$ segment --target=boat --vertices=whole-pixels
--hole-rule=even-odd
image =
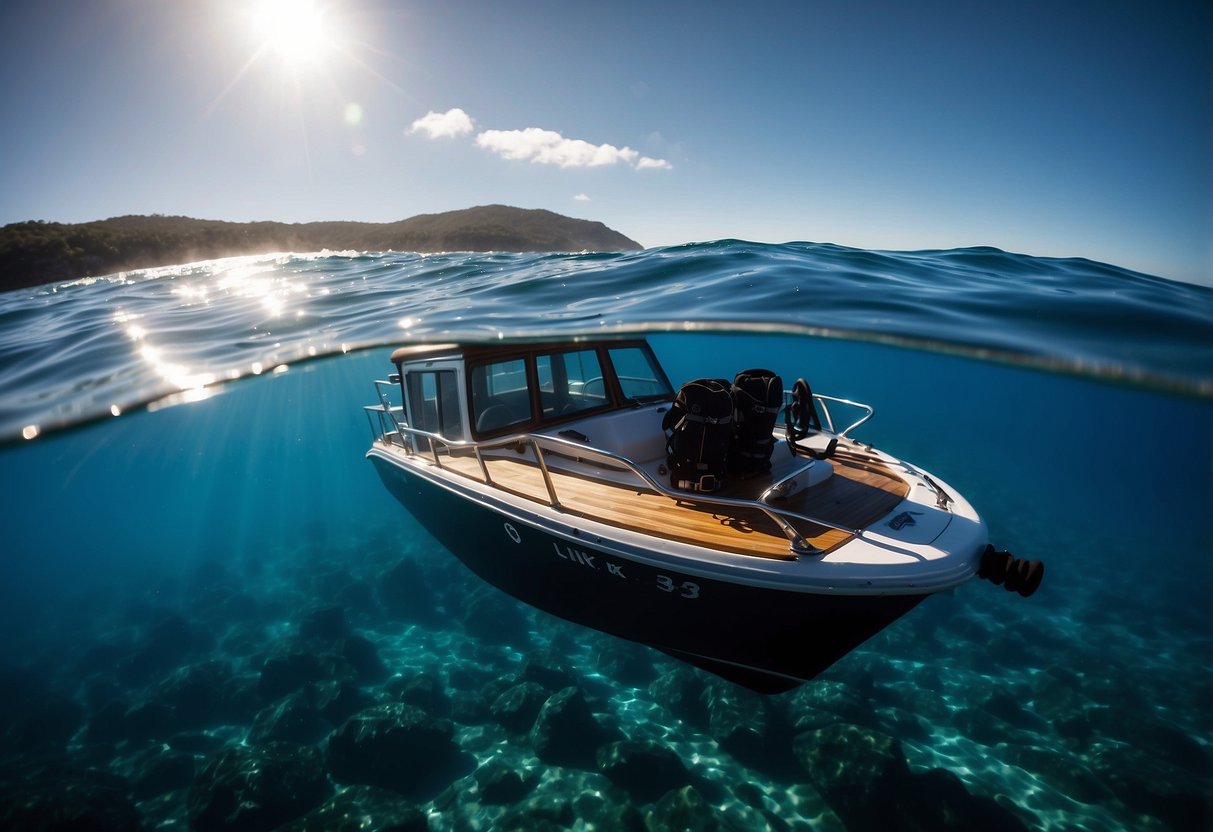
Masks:
[[[388,490],[420,524],[480,578],[523,602],[572,622],[651,647],[760,693],[785,692],[812,679],[928,597],[981,577],[1026,596],[1036,591],[1045,567],[991,547],[985,523],[961,494],[937,476],[853,437],[875,412],[868,404],[814,393],[803,378],[786,390],[776,374],[752,369],[724,379],[694,379],[675,389],[645,338],[607,338],[556,342],[408,344],[393,351],[389,378],[374,381],[377,402],[365,408],[373,440],[366,454]]]

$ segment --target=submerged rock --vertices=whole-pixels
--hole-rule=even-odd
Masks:
[[[707,723],[707,712],[702,700],[705,685],[704,677],[689,668],[679,665],[661,675],[649,686],[648,693],[653,700],[666,708],[675,716],[696,727],[705,727]]]
[[[327,753],[328,770],[337,782],[368,785],[391,789],[411,798],[430,798],[462,774],[465,764],[453,739],[453,726],[449,720],[434,718],[419,708],[405,703],[388,703],[366,709],[349,718],[329,739]]]
[[[272,742],[257,747],[235,746],[221,751],[206,763],[190,787],[187,800],[188,812],[191,827],[199,832],[214,830],[236,830],[240,832],[272,828],[296,819],[323,802],[331,790],[324,772],[323,757],[317,749],[288,743]]]
[[[190,786],[195,776],[195,761],[192,754],[174,750],[162,751],[157,747],[140,761],[131,772],[132,795],[140,801]]]
[[[441,681],[436,675],[428,673],[420,673],[414,676],[395,680],[387,686],[388,691],[400,701],[420,707],[435,716],[449,716],[451,711],[451,702],[445,692]]]
[[[328,722],[322,718],[313,701],[314,695],[307,687],[285,697],[259,712],[248,732],[248,742],[253,745],[274,741],[284,741],[302,744],[311,744],[322,738],[329,729]]]
[[[495,825],[495,828],[512,832],[564,832],[574,825],[576,819],[570,802],[562,795],[551,793],[535,795],[516,805],[506,812]]]
[[[353,667],[333,653],[315,649],[312,645],[293,639],[284,639],[273,645],[261,668],[258,691],[264,701],[271,702],[295,691],[308,683],[329,680],[341,681],[346,680],[353,681],[357,675]]]
[[[602,726],[592,712],[580,688],[569,686],[549,697],[540,709],[530,732],[530,740],[539,759],[550,764],[594,770],[598,746],[612,737],[612,733]]]
[[[535,787],[536,779],[528,775],[526,778],[513,767],[499,760],[493,760],[480,767],[475,774],[481,802],[487,804],[511,804],[522,800]]]
[[[597,766],[607,778],[628,792],[641,802],[649,802],[672,790],[687,784],[692,779],[681,759],[670,747],[652,740],[625,740],[611,743],[602,747],[597,754]]]
[[[646,823],[649,832],[684,832],[689,829],[698,832],[736,832],[735,828],[727,819],[708,803],[694,786],[689,785],[668,793],[648,812]]]
[[[597,652],[595,659],[598,671],[604,676],[624,686],[643,687],[654,681],[656,673],[647,648],[617,639],[611,639],[604,642]]]
[[[864,829],[953,830],[957,831],[979,829],[985,832],[1026,832],[1027,827],[1017,816],[992,799],[971,795],[956,775],[943,769],[934,769],[921,774],[911,772],[899,742],[888,735],[855,725],[834,725],[798,734],[794,743],[795,753],[815,786],[848,829]]]
[[[104,772],[53,765],[27,772],[22,780],[0,784],[0,830],[112,830],[116,832],[134,832],[142,827],[136,808],[127,796],[128,784],[124,779]]]
[[[529,732],[539,712],[549,695],[544,687],[532,680],[516,684],[508,688],[494,699],[490,708],[492,715],[497,722],[510,731],[521,734]]]
[[[173,732],[210,727],[243,716],[237,685],[235,684],[230,664],[222,660],[210,660],[179,668],[158,685],[151,702],[168,707],[172,710]]]
[[[296,820],[278,828],[278,832],[424,832],[430,828],[425,813],[396,792],[365,785],[359,785],[348,788]]]

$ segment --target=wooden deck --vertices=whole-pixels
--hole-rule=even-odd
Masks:
[[[678,501],[650,490],[604,482],[553,470],[551,474],[560,505],[566,512],[638,532],[715,549],[766,558],[793,559],[788,538],[762,510],[716,506],[696,501],[693,493]],[[840,457],[831,461],[835,474],[825,482],[791,496],[772,507],[817,517],[842,526],[861,529],[888,513],[909,491],[905,483],[881,464]],[[507,491],[547,504],[550,499],[540,469],[525,457],[485,459],[493,483]],[[852,534],[793,518],[792,525],[816,548],[827,551],[847,542]],[[773,481],[768,475],[742,479],[718,495],[752,500]],[[441,456],[442,466],[479,481],[484,479],[479,463],[472,456],[454,457]],[[777,463],[776,474],[793,464],[804,464],[804,460]]]

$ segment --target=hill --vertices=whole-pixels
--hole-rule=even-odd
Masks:
[[[490,205],[436,214],[426,214],[391,223],[331,222],[288,224],[273,222],[236,223],[171,216],[126,216],[75,225],[37,221],[15,223],[0,228],[0,291],[95,275],[230,256],[289,251],[348,250],[371,251],[600,251],[640,250],[641,245],[598,222],[570,218],[548,211]]]

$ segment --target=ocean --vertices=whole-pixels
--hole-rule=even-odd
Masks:
[[[1085,260],[1035,258],[987,248],[885,253],[812,243],[773,245],[721,241],[623,254],[311,253],[225,259],[114,275],[0,294],[0,627],[0,829],[719,829],[724,830],[995,829],[1210,829],[1213,793],[1213,291]],[[799,690],[761,697],[645,648],[561,621],[518,603],[474,578],[389,496],[364,455],[372,439],[362,407],[376,402],[372,381],[391,373],[390,350],[408,341],[496,340],[643,333],[674,383],[764,366],[821,392],[873,404],[877,416],[856,435],[954,484],[985,518],[996,546],[1047,563],[1044,585],[1029,599],[980,581],[932,598]],[[543,709],[574,696],[602,733],[560,764],[536,750]],[[355,740],[382,733],[375,755]]]

